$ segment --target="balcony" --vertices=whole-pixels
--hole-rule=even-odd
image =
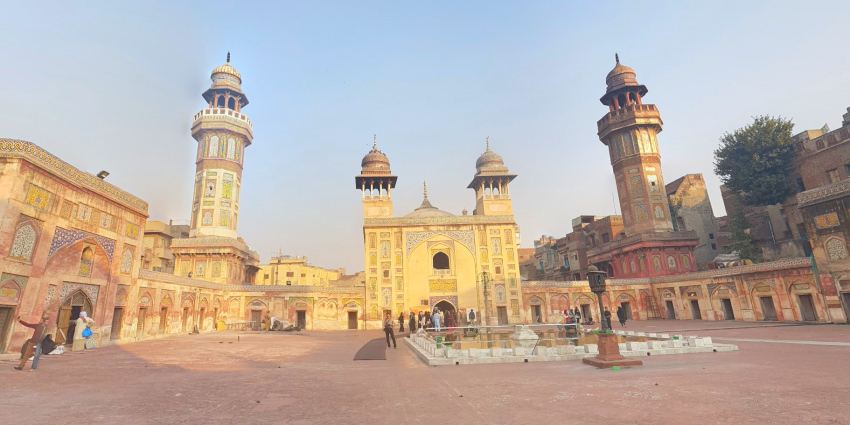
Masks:
[[[225,108],[204,108],[194,116],[192,125],[193,133],[195,128],[205,122],[224,122],[234,124],[246,130],[248,136],[253,137],[253,126],[248,116],[240,112]]]
[[[651,104],[645,104],[641,105],[632,105],[610,112],[597,122],[598,132],[598,136],[603,137],[612,131],[617,130],[635,124],[650,125],[654,124],[660,127],[663,123],[660,118],[659,112],[656,106]]]
[[[662,232],[654,233],[636,234],[601,245],[595,248],[588,249],[587,254],[588,258],[616,249],[621,248],[640,242],[662,241],[669,242],[677,241],[686,242],[697,240],[699,239],[695,231],[684,231],[682,232]]]

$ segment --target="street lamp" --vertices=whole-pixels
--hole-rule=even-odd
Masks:
[[[485,316],[484,314],[485,321],[485,325],[489,327],[489,318],[488,285],[492,278],[491,273],[484,271],[478,274],[477,283],[481,284],[483,288],[484,298]]]
[[[602,322],[601,330],[598,335],[598,356],[591,358],[586,358],[582,359],[583,363],[591,365],[600,368],[606,368],[626,366],[637,366],[642,365],[642,361],[634,359],[627,359],[619,353],[618,336],[610,332],[604,317],[601,295],[606,291],[605,275],[608,273],[599,270],[596,266],[591,265],[588,269],[587,276],[589,285],[592,292],[597,295],[601,324]]]
[[[588,269],[587,276],[588,274],[588,282],[592,293],[597,294],[599,317],[601,324],[601,333],[611,330],[608,326],[607,320],[605,320],[603,310],[603,305],[601,296],[606,290],[605,275],[608,273],[598,270],[597,266],[591,265]]]

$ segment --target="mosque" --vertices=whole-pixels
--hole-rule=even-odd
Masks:
[[[502,324],[522,322],[517,248],[518,229],[514,218],[509,186],[516,175],[510,174],[501,156],[491,150],[488,139],[485,152],[476,160],[476,173],[467,187],[475,192],[476,207],[471,215],[465,209],[460,217],[439,209],[428,200],[427,186],[423,185],[423,202],[415,210],[401,217],[394,217],[391,194],[398,178],[391,173],[389,158],[375,146],[363,157],[361,173],[355,178],[356,186],[361,191],[364,215],[364,249],[368,320],[370,325],[379,327],[381,317],[389,313],[396,317],[399,312],[410,313],[438,309],[455,313],[464,321],[470,309],[482,313],[483,321]]]
[[[454,311],[462,324],[466,311],[474,309],[485,325],[556,321],[560,311],[574,307],[599,320],[598,301],[585,281],[521,281],[519,266],[519,228],[514,218],[509,184],[517,177],[487,142],[468,187],[475,193],[475,210],[457,216],[433,206],[424,185],[422,205],[403,216],[394,216],[391,193],[397,182],[388,157],[375,146],[363,157],[355,182],[363,204],[364,272],[351,276],[306,265],[306,261],[260,265],[260,257],[237,233],[243,168],[253,137],[253,124],[243,110],[249,100],[241,88],[242,76],[230,63],[229,53],[226,63],[212,70],[210,88],[202,94],[205,106],[194,116],[190,132],[197,143],[191,216],[187,231],[176,232],[159,222],[149,222],[148,203],[97,176],[81,171],[30,141],[0,139],[0,245],[0,354],[19,351],[29,331],[12,319],[19,316],[31,323],[46,313],[54,340],[65,344],[74,333],[74,321],[83,310],[96,322],[94,339],[99,346],[132,342],[180,333],[213,331],[221,323],[258,325],[267,314],[311,330],[381,329],[381,316],[435,309]],[[770,304],[774,320],[803,320],[795,299],[810,298],[818,321],[836,321],[844,317],[836,293],[821,293],[808,258],[784,260],[727,270],[697,271],[693,269],[693,234],[671,232],[666,199],[655,193],[663,184],[657,135],[662,126],[657,108],[641,101],[647,90],[636,82],[634,70],[617,62],[602,101],[610,110],[599,123],[600,137],[609,150],[626,226],[625,234],[590,252],[605,270],[622,269],[622,278],[612,279],[601,303],[606,306],[624,305],[635,319],[685,317],[706,320],[767,320],[766,299]]]

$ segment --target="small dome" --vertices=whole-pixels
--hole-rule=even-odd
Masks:
[[[375,141],[372,150],[364,156],[361,162],[362,172],[372,171],[373,172],[383,172],[390,173],[390,163],[388,157],[383,153],[377,149],[376,140]]]
[[[224,64],[215,68],[212,72],[211,77],[214,81],[217,74],[221,74],[228,75],[235,78],[241,85],[241,74],[234,68],[230,64],[230,53],[228,52],[227,58],[227,62]]]
[[[640,86],[636,79],[636,74],[634,70],[628,66],[622,65],[619,61],[618,55],[615,55],[616,59],[616,65],[608,74],[606,78],[607,90],[609,92],[627,86]]]
[[[427,194],[427,186],[423,181],[424,193],[424,198],[422,204],[412,212],[402,217],[405,218],[422,218],[445,217],[451,217],[455,215],[435,207],[429,202]]]
[[[479,173],[483,170],[493,170],[495,169],[502,170],[506,169],[503,159],[500,155],[490,150],[489,143],[489,136],[487,139],[487,143],[485,152],[477,159],[476,163],[476,167]]]

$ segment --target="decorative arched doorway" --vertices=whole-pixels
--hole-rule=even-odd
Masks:
[[[457,321],[457,315],[455,306],[446,300],[442,300],[435,305],[435,309],[439,309],[441,317],[440,322],[441,322],[441,326],[446,327],[448,322],[447,319],[449,314],[453,317],[455,322]]]
[[[57,318],[57,329],[56,344],[72,344],[73,338],[76,326],[76,321],[79,317],[81,312],[85,311],[90,318],[93,314],[93,307],[91,301],[83,291],[79,290],[69,294],[61,304]]]

